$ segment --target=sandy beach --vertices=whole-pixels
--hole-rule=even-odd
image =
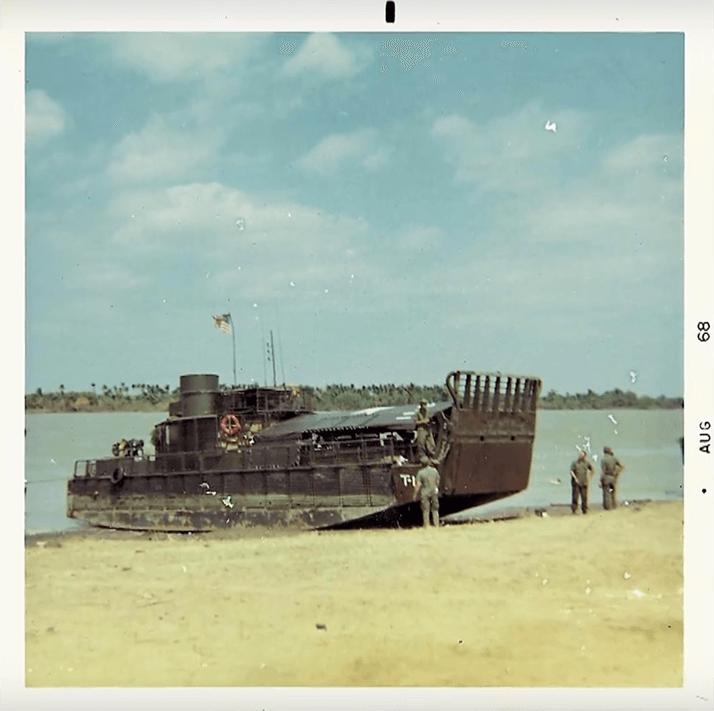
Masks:
[[[250,529],[218,534],[182,535],[123,533],[60,536],[29,540],[26,547],[26,685],[30,687],[302,686],[603,687],[677,687],[683,684],[683,503],[666,502],[573,516],[525,517],[517,520],[422,529],[325,532]]]

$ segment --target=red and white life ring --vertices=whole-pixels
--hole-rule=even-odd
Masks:
[[[234,414],[227,414],[221,419],[220,426],[223,433],[229,436],[235,436],[241,429],[240,419]]]

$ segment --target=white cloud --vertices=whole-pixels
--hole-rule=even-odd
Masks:
[[[631,247],[635,236],[645,234],[669,253],[668,245],[681,236],[682,186],[682,138],[677,135],[640,135],[620,145],[615,145],[594,165],[578,157],[581,145],[586,146],[595,123],[587,114],[572,110],[546,110],[538,103],[531,103],[514,113],[477,125],[461,116],[453,115],[434,121],[432,135],[445,146],[447,158],[455,165],[455,179],[471,185],[477,195],[498,193],[499,200],[494,201],[491,218],[492,230],[506,239],[525,239],[554,243],[570,243],[591,239],[619,254]],[[558,124],[558,132],[544,131],[546,119]],[[563,159],[570,159],[569,172],[563,172]]]
[[[68,117],[61,105],[53,100],[42,90],[29,90],[26,95],[26,135],[28,144],[41,145],[64,132],[68,124]]]
[[[498,117],[479,125],[459,115],[451,115],[434,121],[432,135],[444,144],[447,157],[455,167],[455,177],[461,181],[472,183],[482,189],[492,191],[530,189],[551,183],[550,174],[563,154],[577,150],[585,135],[587,117],[582,112],[574,110],[547,110],[538,102],[531,102],[512,114]],[[558,132],[545,131],[547,121],[556,122]]]
[[[115,189],[107,205],[73,212],[68,208],[59,220],[55,213],[30,213],[30,233],[43,241],[48,254],[58,254],[52,270],[65,281],[65,298],[94,299],[97,294],[113,295],[127,307],[155,299],[157,291],[194,305],[207,300],[246,300],[287,299],[295,309],[313,311],[317,305],[339,312],[354,298],[365,308],[374,302],[357,290],[373,289],[379,294],[380,272],[372,265],[373,257],[366,243],[371,227],[363,220],[296,201],[260,193],[248,193],[216,183],[195,183],[161,189],[144,186]],[[243,230],[235,224],[240,218]]]
[[[375,152],[370,154],[362,161],[362,165],[369,171],[375,171],[380,169],[386,164],[387,158],[387,151],[383,149],[380,149]]]
[[[458,138],[474,134],[475,127],[472,122],[457,114],[453,114],[448,116],[441,118],[434,122],[433,129],[433,133],[438,136],[452,136]]]
[[[204,184],[196,183],[177,186],[162,190],[141,190],[125,191],[115,197],[109,209],[110,221],[122,224],[114,234],[115,242],[127,249],[170,251],[178,248],[195,247],[196,252],[241,258],[249,254],[261,254],[272,264],[300,257],[329,257],[336,253],[345,254],[351,238],[367,229],[362,221],[329,212],[289,200],[269,199],[214,183]],[[238,218],[243,221],[241,230],[235,225]]]
[[[403,249],[413,251],[423,251],[437,248],[441,245],[444,239],[444,233],[440,228],[431,226],[410,225],[403,231],[395,236],[395,245]]]
[[[365,168],[369,170],[376,170],[383,166],[386,160],[386,150],[377,146],[377,132],[372,129],[362,129],[346,134],[332,134],[321,141],[297,162],[304,171],[326,175],[335,172],[344,162],[353,160],[358,162]]]
[[[77,277],[75,284],[81,283],[81,288],[98,290],[106,294],[115,294],[122,291],[131,291],[148,285],[150,278],[147,274],[142,275],[137,272],[134,263],[121,263],[116,261],[109,263],[100,262],[82,265],[78,263],[76,271]]]
[[[351,51],[345,48],[335,35],[327,33],[311,34],[305,41],[294,56],[287,60],[284,66],[284,70],[287,75],[292,76],[304,73],[314,74],[333,79],[353,76],[363,68],[365,58],[360,51]]]
[[[224,298],[227,292],[234,298],[284,298],[313,309],[315,297],[324,302],[327,288],[329,308],[344,309],[344,293],[339,297],[340,289],[350,288],[355,295],[353,274],[359,275],[360,288],[377,287],[379,274],[373,266],[373,255],[364,243],[371,230],[364,220],[334,213],[292,200],[248,193],[216,183],[204,184],[196,183],[159,190],[136,189],[115,195],[105,218],[106,225],[115,225],[105,249],[122,261],[128,258],[141,275],[160,265],[165,277],[177,262],[181,264],[181,274],[201,275],[200,297]],[[238,219],[243,220],[243,230],[235,224]],[[192,288],[184,282],[186,293]]]
[[[618,175],[625,173],[638,174],[644,171],[673,169],[677,169],[681,166],[683,145],[681,135],[669,135],[658,134],[639,136],[624,145],[615,148],[602,160],[602,169],[609,174]]]
[[[183,81],[193,79],[210,79],[211,74],[235,68],[240,69],[246,60],[265,40],[261,34],[170,33],[148,32],[144,33],[123,33],[111,34],[101,38],[102,43],[107,42],[113,60],[158,82]]]
[[[565,182],[551,195],[539,195],[524,217],[531,225],[522,222],[520,227],[538,241],[572,242],[578,240],[593,240],[607,247],[614,259],[621,257],[633,268],[645,264],[666,268],[681,250],[683,195],[681,152],[681,136],[641,135],[621,145],[613,147],[590,172]],[[671,156],[667,162],[663,161],[664,154]]]
[[[171,180],[179,181],[190,175],[192,171],[214,162],[223,138],[222,132],[217,129],[199,132],[187,130],[170,125],[164,117],[153,115],[140,133],[127,136],[114,148],[107,170],[110,177],[117,183],[150,182]]]
[[[442,144],[455,169],[454,179],[472,187],[475,199],[488,204],[486,232],[461,252],[459,262],[449,267],[448,290],[475,304],[498,304],[500,309],[520,308],[539,315],[546,309],[554,319],[581,312],[588,321],[626,309],[631,312],[643,309],[642,294],[646,294],[648,307],[663,313],[679,299],[671,290],[681,278],[682,236],[682,141],[679,135],[640,135],[610,147],[609,151],[590,152],[595,122],[593,117],[577,112],[544,111],[538,104],[530,104],[515,113],[478,125],[457,114],[434,122],[431,135]],[[546,119],[558,124],[558,132],[544,131]],[[536,295],[532,304],[524,300],[524,294]],[[638,289],[639,303],[632,297]]]

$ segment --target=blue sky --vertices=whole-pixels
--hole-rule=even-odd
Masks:
[[[438,383],[455,368],[539,375],[546,391],[628,390],[656,396],[683,394],[683,34],[495,33],[333,33],[159,34],[151,33],[27,34],[26,58],[26,392],[140,382],[176,385],[183,373],[212,372],[232,383],[232,340],[213,326],[212,314],[231,312],[236,333],[238,382],[273,380],[263,345],[274,333],[278,380],[301,384]]]
[[[546,390],[627,389],[653,395],[682,393],[682,153],[683,31],[686,35],[686,171],[687,465],[685,504],[685,615],[711,630],[711,578],[701,561],[711,557],[711,478],[706,454],[696,450],[700,421],[711,417],[711,345],[695,341],[696,322],[711,318],[712,8],[701,0],[673,3],[398,2],[394,32],[384,25],[380,3],[310,3],[237,0],[196,3],[0,0],[0,79],[2,94],[0,198],[5,391],[20,407],[20,390],[141,382],[176,385],[182,372],[214,372],[232,381],[231,339],[214,328],[211,315],[231,310],[236,324],[240,380],[264,380],[263,340],[273,328],[286,381],[297,383],[441,382],[449,369],[462,367],[538,374]],[[7,618],[13,652],[22,646],[22,478],[9,476],[2,517],[8,579],[18,581]],[[688,633],[686,688],[676,692],[691,701],[708,696],[712,650]],[[5,418],[10,473],[22,471],[22,410]],[[281,30],[280,35],[109,35],[107,31]],[[2,668],[22,688],[22,655],[13,654]],[[384,48],[387,39],[410,39],[409,52],[398,47]],[[418,41],[436,39],[420,62]],[[25,79],[26,144],[20,110]],[[331,39],[293,31],[332,31]],[[500,45],[527,40],[527,49]]]

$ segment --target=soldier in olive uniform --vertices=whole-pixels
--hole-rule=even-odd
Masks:
[[[601,474],[600,485],[603,490],[603,507],[607,510],[617,508],[617,503],[618,483],[619,477],[624,468],[620,461],[614,455],[613,450],[609,447],[604,447],[604,455],[601,461]]]
[[[583,515],[587,513],[588,505],[588,486],[594,474],[594,468],[591,462],[587,461],[587,454],[585,450],[580,450],[579,458],[572,463],[570,470],[572,489],[572,512],[574,515],[577,511],[579,501],[580,501]]]
[[[431,461],[425,466],[419,470],[416,476],[416,485],[414,495],[414,501],[419,495],[422,509],[424,527],[429,527],[430,513],[435,527],[439,528],[439,505],[438,498],[440,478],[438,470],[433,465]]]
[[[435,455],[436,447],[430,427],[430,419],[426,399],[422,399],[418,410],[415,416],[417,455],[418,461],[424,465],[428,464],[430,459]]]

